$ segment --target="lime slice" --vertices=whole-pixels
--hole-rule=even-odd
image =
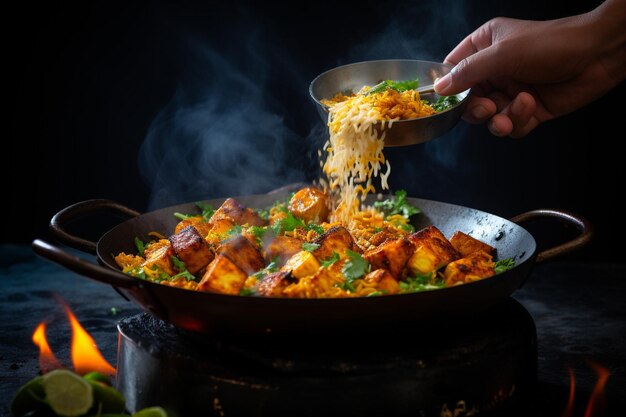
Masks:
[[[96,371],[93,371],[83,375],[83,379],[84,378],[90,381],[96,381],[104,384],[109,386],[113,386],[112,385],[110,378],[101,373]]]
[[[90,409],[93,404],[93,389],[91,384],[79,375],[71,371],[64,369],[57,369],[48,373],[43,376],[43,387],[46,394],[46,399],[55,413],[61,416],[68,417],[75,417],[84,414]]]
[[[93,391],[93,399],[94,397],[93,409],[98,410],[102,413],[121,413],[125,411],[125,398],[121,393],[114,388],[96,381],[88,380],[92,387]]]
[[[167,414],[165,410],[161,407],[156,406],[154,407],[150,407],[142,409],[134,413],[131,417],[167,417]]]
[[[10,408],[13,416],[21,416],[38,409],[43,406],[46,407],[44,400],[45,394],[43,387],[43,379],[41,376],[37,376],[20,387],[14,396],[11,402]]]

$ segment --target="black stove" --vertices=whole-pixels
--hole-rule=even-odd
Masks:
[[[141,314],[121,320],[118,325],[119,343],[117,385],[133,410],[159,403],[174,416],[204,415],[253,416],[297,415],[302,416],[338,415],[439,416],[447,409],[458,414],[508,415],[532,401],[536,381],[537,347],[536,330],[532,317],[520,303],[510,298],[488,312],[438,321],[404,323],[400,326],[383,328],[376,326],[365,332],[348,329],[322,335],[230,337],[196,335],[182,331],[147,314]]]
[[[18,387],[38,373],[38,352],[30,338],[39,321],[47,321],[50,346],[64,364],[69,363],[70,328],[55,295],[64,299],[87,331],[93,336],[105,359],[118,368],[117,385],[126,395],[130,412],[139,407],[157,405],[183,410],[184,415],[325,415],[329,414],[439,416],[487,415],[561,417],[570,396],[570,371],[576,376],[570,417],[584,417],[590,396],[598,380],[595,365],[604,367],[610,372],[597,416],[618,414],[625,407],[626,371],[626,264],[579,263],[572,261],[536,265],[525,286],[487,314],[438,323],[419,323],[398,328],[372,328],[369,332],[354,334],[347,329],[345,333],[299,339],[259,338],[208,338],[182,332],[146,314],[111,289],[36,257],[27,246],[2,246],[0,253],[0,381],[0,416],[8,415],[8,403]]]

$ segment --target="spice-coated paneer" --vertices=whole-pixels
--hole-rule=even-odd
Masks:
[[[364,277],[364,281],[368,283],[374,283],[376,286],[376,290],[383,291],[387,294],[395,294],[400,291],[400,287],[397,280],[393,277],[391,273],[385,269],[376,269],[369,273]]]
[[[213,260],[214,255],[207,243],[199,233],[196,228],[192,226],[188,227],[169,237],[169,240],[176,256],[180,260],[185,263],[187,269],[191,274],[195,274],[207,265]]]
[[[303,241],[299,239],[287,236],[280,235],[275,237],[270,241],[269,241],[265,247],[265,258],[266,262],[276,261],[279,266],[282,266],[291,257],[302,250]]]
[[[142,266],[149,269],[158,269],[172,276],[178,273],[173,264],[172,259],[175,253],[169,241],[163,239],[148,246],[144,252],[146,259]]]
[[[464,257],[474,252],[478,251],[482,251],[488,254],[493,255],[495,254],[495,248],[471,236],[460,231],[456,231],[450,239],[450,242],[455,249]]]
[[[283,271],[279,271],[277,272],[271,273],[262,278],[257,287],[257,293],[264,296],[281,296],[283,289],[287,287],[291,282],[289,279],[290,275],[289,272]]]
[[[263,226],[268,223],[260,217],[255,211],[242,205],[233,198],[227,198],[224,202],[215,212],[210,220],[217,219],[228,218],[240,225],[259,226]]]
[[[399,238],[401,239],[388,240],[376,247],[365,252],[363,256],[370,264],[373,269],[386,269],[396,279],[400,279],[404,276],[404,272],[407,262],[414,252],[414,245],[406,238]]]
[[[327,196],[324,192],[317,188],[311,187],[305,187],[296,192],[290,200],[288,205],[288,209],[294,216],[302,219],[307,223],[311,222],[318,223],[327,221],[329,213],[328,200]]]
[[[259,270],[263,269],[265,266],[265,262],[261,252],[258,247],[253,244],[243,236],[239,235],[225,241],[217,248],[217,253],[225,255],[248,275],[250,275]]]
[[[430,226],[409,235],[408,238],[413,244],[415,248],[413,255],[409,259],[407,265],[411,273],[416,274],[427,274],[437,270],[451,262],[460,258],[460,254],[454,248],[439,229],[434,226]]]
[[[482,251],[476,251],[467,256],[452,262],[446,266],[444,273],[446,287],[447,286],[475,281],[495,275],[495,264],[492,259],[492,256]]]
[[[376,246],[380,245],[385,241],[391,239],[397,239],[402,237],[407,234],[402,232],[397,229],[385,226],[381,231],[376,233],[368,240],[371,245]]]
[[[201,216],[193,216],[180,221],[175,228],[175,234],[178,233],[185,228],[189,226],[193,226],[204,239],[209,232],[212,226]]]
[[[292,256],[281,269],[281,271],[289,271],[293,277],[299,279],[306,276],[312,275],[320,268],[320,264],[313,254],[307,251],[300,251]]]
[[[339,226],[329,228],[325,233],[314,240],[314,243],[318,244],[321,246],[312,252],[317,259],[324,259],[332,257],[334,252],[340,256],[344,256],[345,250],[348,249],[359,253],[360,250],[355,243],[353,238],[349,231],[346,228]]]
[[[197,289],[201,291],[215,292],[224,294],[239,295],[247,276],[244,272],[227,257],[220,254],[208,265],[206,271],[198,285]]]

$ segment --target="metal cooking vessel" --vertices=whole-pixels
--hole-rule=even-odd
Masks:
[[[97,264],[71,254],[59,247],[38,239],[31,244],[36,253],[86,277],[112,286],[126,298],[134,302],[146,311],[182,329],[203,334],[246,334],[303,332],[307,333],[346,329],[370,328],[392,322],[423,320],[461,312],[466,315],[486,308],[506,298],[524,283],[536,261],[544,261],[579,248],[588,243],[592,234],[592,227],[584,218],[558,210],[537,210],[525,213],[508,220],[486,212],[447,203],[408,197],[409,202],[422,210],[413,223],[417,229],[435,224],[447,237],[459,229],[497,248],[498,259],[514,258],[517,264],[513,269],[489,278],[467,284],[418,293],[357,298],[305,299],[237,296],[194,291],[171,287],[135,278],[122,273],[112,258],[120,252],[135,253],[134,237],[146,240],[149,232],[158,231],[166,235],[171,234],[178,220],[173,216],[174,212],[191,213],[199,211],[194,203],[181,204],[142,214],[110,200],[90,200],[77,203],[60,211],[51,219],[51,232],[62,242],[82,251],[97,254]],[[577,238],[556,247],[537,253],[535,240],[531,234],[517,223],[540,217],[552,217],[575,226],[582,232]],[[111,212],[130,218],[107,231],[97,243],[67,233],[66,225],[80,217]],[[265,208],[290,194],[287,186],[282,192],[257,195],[233,197],[248,207]],[[225,199],[214,199],[205,201],[217,208]]]
[[[319,75],[311,82],[309,89],[310,95],[315,103],[319,114],[324,122],[328,122],[328,108],[319,101],[323,99],[329,99],[339,92],[348,93],[356,92],[365,85],[374,85],[384,80],[409,80],[418,77],[420,86],[431,84],[437,79],[450,72],[453,67],[447,64],[421,60],[394,59],[358,62],[334,68]],[[428,117],[406,120],[395,121],[390,128],[385,128],[385,146],[403,146],[422,143],[442,135],[450,130],[459,122],[471,91],[469,89],[457,95],[460,100],[459,104],[447,110]],[[433,92],[426,94],[420,96],[432,102],[436,101],[440,96]]]

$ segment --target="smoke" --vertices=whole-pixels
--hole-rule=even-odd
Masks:
[[[306,162],[312,152],[306,139],[285,124],[286,108],[271,95],[271,69],[281,58],[269,53],[268,48],[261,48],[258,33],[247,32],[241,43],[246,48],[231,56],[222,54],[197,38],[188,37],[180,48],[186,62],[174,97],[152,122],[140,150],[139,163],[144,179],[152,188],[151,208],[221,196],[252,194],[266,192],[291,182],[304,181]],[[299,85],[304,80],[284,80]],[[245,55],[245,64],[235,61]]]

